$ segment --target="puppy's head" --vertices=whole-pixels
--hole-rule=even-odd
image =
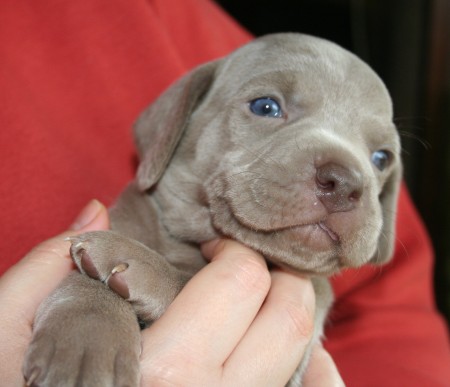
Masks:
[[[292,269],[314,274],[330,274],[346,267],[355,267],[368,262],[383,263],[392,255],[394,235],[395,210],[401,170],[399,139],[392,121],[391,101],[384,85],[369,67],[352,54],[332,43],[320,39],[298,34],[276,34],[257,39],[222,60],[205,65],[193,71],[172,87],[142,116],[136,127],[136,135],[142,160],[138,173],[138,182],[143,191],[158,183],[157,191],[166,227],[175,235],[189,240],[200,241],[217,233],[239,240],[264,254],[269,261]]]

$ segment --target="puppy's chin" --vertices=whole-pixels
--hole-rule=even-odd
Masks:
[[[274,230],[262,230],[242,224],[224,200],[217,198],[211,204],[212,222],[214,227],[222,234],[239,241],[261,253],[272,264],[294,271],[314,275],[330,275],[338,272],[345,268],[361,266],[369,261],[376,249],[376,233],[362,237],[363,229],[355,233],[340,233],[333,230],[331,221],[328,223],[320,221],[314,223],[296,226],[291,226]],[[367,230],[367,225],[363,226]]]

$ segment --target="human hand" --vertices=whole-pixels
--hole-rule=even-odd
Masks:
[[[0,279],[0,330],[2,337],[0,341],[0,375],[2,375],[2,385],[11,386],[21,386],[25,384],[21,369],[25,352],[31,340],[33,320],[37,309],[40,304],[57,286],[60,282],[74,267],[69,255],[69,242],[63,241],[66,237],[89,231],[107,229],[109,225],[108,215],[105,207],[96,201],[92,201],[81,212],[69,230],[38,245],[18,263],[7,271]]]
[[[143,333],[143,351],[141,361],[142,385],[165,385],[282,386],[286,384],[303,357],[313,331],[314,308],[315,302],[313,287],[308,278],[277,269],[269,272],[262,256],[234,241],[220,240],[205,244],[201,249],[212,262],[194,276],[159,320]],[[330,356],[320,345],[313,349],[311,361],[305,376],[304,386],[342,386],[343,382]]]
[[[301,359],[312,332],[314,297],[311,284],[308,279],[278,270],[269,273],[262,257],[232,240],[208,243],[203,249],[205,255],[211,258],[212,262],[191,280],[162,317],[150,328],[143,332],[143,351],[141,363],[143,385],[152,385],[156,382],[178,382],[182,384],[265,385],[283,385],[294,371]],[[6,385],[20,386],[24,384],[21,369],[24,353],[31,339],[33,319],[38,306],[73,268],[64,237],[84,232],[108,228],[108,218],[106,209],[97,202],[92,202],[82,212],[70,230],[39,245],[0,279],[0,327],[3,337],[0,343],[0,372]],[[311,363],[305,376],[305,385],[318,386],[326,377],[327,386],[343,384],[329,355],[319,347],[313,351]]]

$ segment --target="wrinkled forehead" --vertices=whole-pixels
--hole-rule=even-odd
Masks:
[[[335,98],[363,101],[371,104],[374,110],[388,117],[392,117],[392,104],[388,93],[383,83],[371,68],[352,53],[333,43],[322,39],[300,34],[276,34],[260,38],[234,52],[222,64],[217,80],[217,87],[233,84],[235,89],[241,89],[254,84],[267,82],[268,86],[281,87],[283,93],[293,88],[300,93],[319,94],[326,95],[331,100],[335,94]]]

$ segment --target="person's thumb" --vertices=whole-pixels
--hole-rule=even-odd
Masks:
[[[41,243],[34,248],[20,261],[6,272],[0,280],[1,309],[17,316],[21,315],[31,324],[37,308],[42,301],[46,297],[56,288],[63,278],[69,274],[74,267],[69,255],[70,244],[65,238],[88,231],[109,229],[109,220],[107,210],[98,200],[92,200],[80,213],[67,231]]]

